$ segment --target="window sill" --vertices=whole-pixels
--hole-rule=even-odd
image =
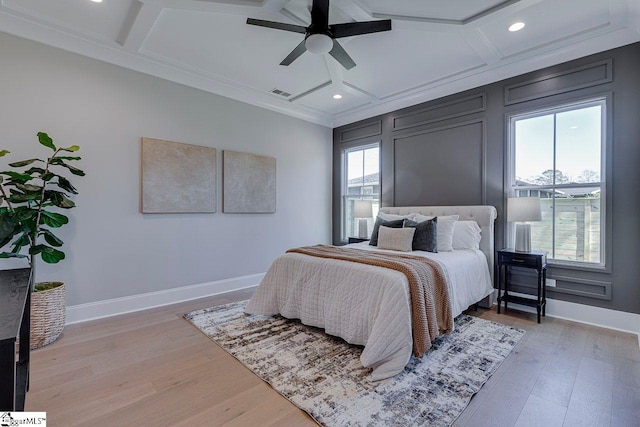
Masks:
[[[551,268],[558,268],[571,270],[590,271],[594,272],[603,273],[610,272],[609,268],[605,265],[601,264],[594,264],[574,262],[566,262],[555,260],[547,260],[547,266]]]
[[[565,270],[574,270],[585,271],[595,273],[611,273],[611,270],[605,265],[597,264],[591,265],[587,264],[583,264],[572,262],[565,262],[554,260],[547,260],[547,268],[557,268]],[[533,273],[530,275],[535,276],[535,274]]]

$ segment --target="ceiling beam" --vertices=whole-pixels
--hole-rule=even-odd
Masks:
[[[465,26],[458,24],[450,24],[439,22],[427,22],[423,20],[405,19],[397,19],[393,18],[392,25],[393,30],[401,30],[425,32],[452,33],[460,33]]]
[[[371,10],[371,17],[378,19],[391,19],[395,21],[412,21],[421,23],[434,24],[441,26],[453,26],[453,27],[473,24],[478,26],[496,19],[507,13],[512,13],[529,7],[544,0],[506,0],[499,4],[464,19],[448,19],[426,16],[405,15],[381,13]]]
[[[264,0],[262,3],[262,8],[267,11],[274,14],[279,12],[291,1],[289,0]]]
[[[131,5],[127,16],[121,29],[117,42],[124,47],[127,51],[134,52],[138,52],[160,15],[162,8],[156,3],[143,3],[137,0],[134,0]]]
[[[324,54],[323,57],[332,82],[334,84],[341,84],[343,80],[343,74],[341,65],[336,61],[328,54]]]
[[[475,52],[483,61],[487,65],[497,64],[502,58],[498,50],[489,40],[479,28],[470,28],[464,27],[460,33],[463,39]]]
[[[463,24],[471,23],[480,19],[486,16],[492,15],[497,12],[522,1],[523,0],[507,0],[490,8],[484,10],[478,13],[463,20]]]
[[[347,82],[343,81],[342,86],[346,92],[355,94],[356,95],[363,96],[367,98],[370,104],[378,104],[382,101],[378,97],[358,87]]]
[[[288,18],[296,24],[299,25],[306,27],[309,26],[310,22],[310,16],[306,17],[309,19],[305,19],[305,17],[302,17],[286,8],[284,8],[280,10],[280,14]]]
[[[263,4],[255,2],[239,0],[233,1],[211,1],[183,0],[137,0],[143,3],[155,4],[163,8],[208,12],[245,16],[245,17],[258,15],[258,17],[263,18],[272,17],[268,9],[263,8]]]
[[[332,5],[339,9],[344,13],[355,21],[368,21],[373,19],[371,12],[368,7],[358,0],[333,0]]]
[[[514,13],[532,6],[544,0],[512,0],[491,9],[491,13],[480,13],[471,18],[466,21],[462,20],[454,20],[425,17],[381,14],[374,11],[372,13],[375,18],[385,18],[393,20],[393,29],[427,32],[454,33],[463,35],[472,33],[478,28],[486,24],[503,19],[505,15]],[[491,59],[491,52],[480,44],[486,41],[472,41],[472,47],[477,48],[479,53],[483,58],[486,56]]]
[[[328,81],[307,91],[294,96],[288,100],[291,104],[292,103],[301,99],[304,97],[316,92],[324,88],[332,85],[332,81]]]
[[[296,24],[301,25],[307,27],[310,22],[310,16],[300,16],[290,10],[286,7],[292,0],[263,0],[262,4],[262,8],[265,13],[271,16],[276,16],[280,15],[284,16],[288,18]]]

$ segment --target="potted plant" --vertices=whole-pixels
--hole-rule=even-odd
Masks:
[[[57,172],[62,168],[66,168],[72,175],[85,176],[83,171],[69,164],[81,158],[64,154],[79,151],[77,144],[65,148],[57,147],[47,133],[39,132],[37,136],[40,144],[50,149],[54,153],[46,159],[33,158],[8,164],[13,170],[0,172],[0,251],[7,246],[7,250],[0,252],[0,258],[27,258],[30,264],[32,281],[31,319],[31,349],[37,348],[55,341],[64,329],[66,309],[64,284],[60,282],[36,283],[36,257],[39,256],[45,263],[57,263],[65,258],[65,254],[60,249],[64,242],[51,231],[68,223],[68,217],[53,210],[74,208],[75,204],[70,198],[78,192],[68,179]],[[0,158],[10,153],[6,150],[0,150]],[[23,248],[28,248],[28,254],[23,253]]]

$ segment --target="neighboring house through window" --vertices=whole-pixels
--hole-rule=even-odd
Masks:
[[[373,217],[368,219],[368,234],[372,231],[373,223],[379,209],[380,191],[380,156],[379,143],[354,147],[343,150],[342,199],[342,240],[358,235],[358,219],[353,217],[354,200],[372,200]]]
[[[532,249],[548,251],[549,261],[560,263],[588,263],[598,265],[604,265],[605,157],[606,98],[600,98],[511,116],[509,133],[511,158],[509,197],[541,197],[542,221],[532,223]],[[513,239],[513,229],[508,234]]]

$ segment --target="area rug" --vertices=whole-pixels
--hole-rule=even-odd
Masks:
[[[277,316],[269,317],[244,314],[245,301],[187,313],[184,317],[281,394],[324,426],[450,426],[466,407],[473,396],[507,357],[525,332],[518,329],[463,314],[455,319],[455,331],[437,339],[424,357],[420,359],[413,357],[403,372],[390,379],[374,382],[369,380],[370,370],[361,366],[359,359],[363,347],[351,345],[341,339],[327,335],[322,330]]]

